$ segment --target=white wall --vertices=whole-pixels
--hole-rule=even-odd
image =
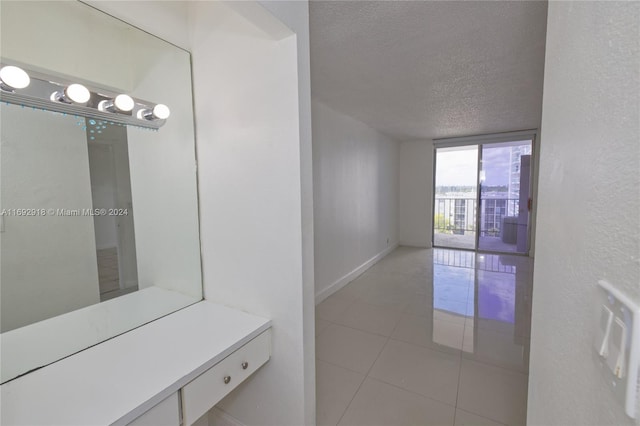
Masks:
[[[310,72],[309,15],[309,1],[276,1],[268,0],[258,2],[263,6],[296,34],[297,46],[298,76],[298,98],[300,145],[300,168],[302,213],[302,256],[303,278],[303,331],[305,415],[305,424],[313,424],[316,418],[315,389],[315,301],[314,266],[314,228],[313,203],[312,128]]]
[[[212,2],[191,3],[193,68],[196,106],[204,284],[205,298],[270,318],[273,322],[272,360],[220,403],[219,407],[245,424],[284,425],[312,423],[313,419],[307,411],[309,391],[304,387],[313,386],[312,373],[305,364],[303,286],[301,184],[297,41],[295,35],[257,4],[224,4]]]
[[[432,244],[433,191],[433,144],[431,140],[402,142],[400,146],[399,203],[399,240],[401,245],[430,248]]]
[[[536,259],[534,274],[531,353],[528,408],[528,425],[599,424],[634,424],[625,414],[622,406],[614,400],[592,357],[593,350],[595,287],[598,279],[605,279],[636,301],[640,303],[640,127],[640,45],[639,40],[640,2],[549,2],[542,126]]]
[[[314,195],[315,245],[315,272],[316,302],[324,299],[354,278],[352,273],[373,258],[397,245],[398,166],[399,143],[352,118],[340,113],[317,101],[312,101]]]

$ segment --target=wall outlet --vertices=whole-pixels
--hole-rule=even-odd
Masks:
[[[640,356],[640,306],[605,280],[598,281],[596,301],[596,326],[593,345],[596,359],[603,373],[605,380],[616,397],[624,407],[627,415],[632,418],[638,417],[638,408],[636,403],[638,392]]]

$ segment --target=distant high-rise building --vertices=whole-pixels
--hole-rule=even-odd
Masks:
[[[517,216],[519,209],[520,181],[521,169],[520,171],[521,163],[521,156],[526,155],[531,155],[531,144],[529,144],[510,147],[510,167],[508,187],[508,195],[507,216]]]

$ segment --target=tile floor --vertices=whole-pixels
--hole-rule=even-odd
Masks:
[[[348,285],[318,305],[316,311],[317,425],[524,425],[526,417],[531,293],[533,260],[522,256],[485,254],[445,249],[416,249],[400,247]]]

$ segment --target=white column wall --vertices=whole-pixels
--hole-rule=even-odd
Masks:
[[[316,417],[315,378],[315,304],[314,261],[314,212],[312,146],[311,88],[310,75],[309,14],[309,1],[275,1],[267,0],[258,2],[296,33],[298,68],[298,98],[300,141],[300,159],[302,215],[302,256],[303,278],[303,331],[305,410],[305,424],[314,424]]]
[[[301,186],[297,43],[294,33],[278,28],[277,21],[258,5],[229,5],[213,2],[191,3],[191,19],[193,63],[197,128],[202,244],[205,298],[273,319],[272,359],[249,380],[241,385],[219,404],[220,408],[246,425],[292,425],[306,423],[304,331],[303,306]]]
[[[543,106],[534,279],[528,410],[528,425],[599,424],[640,424],[625,415],[623,407],[613,397],[593,356],[592,342],[595,334],[595,289],[598,279],[605,279],[636,302],[640,302],[640,45],[639,40],[640,2],[549,2]]]

